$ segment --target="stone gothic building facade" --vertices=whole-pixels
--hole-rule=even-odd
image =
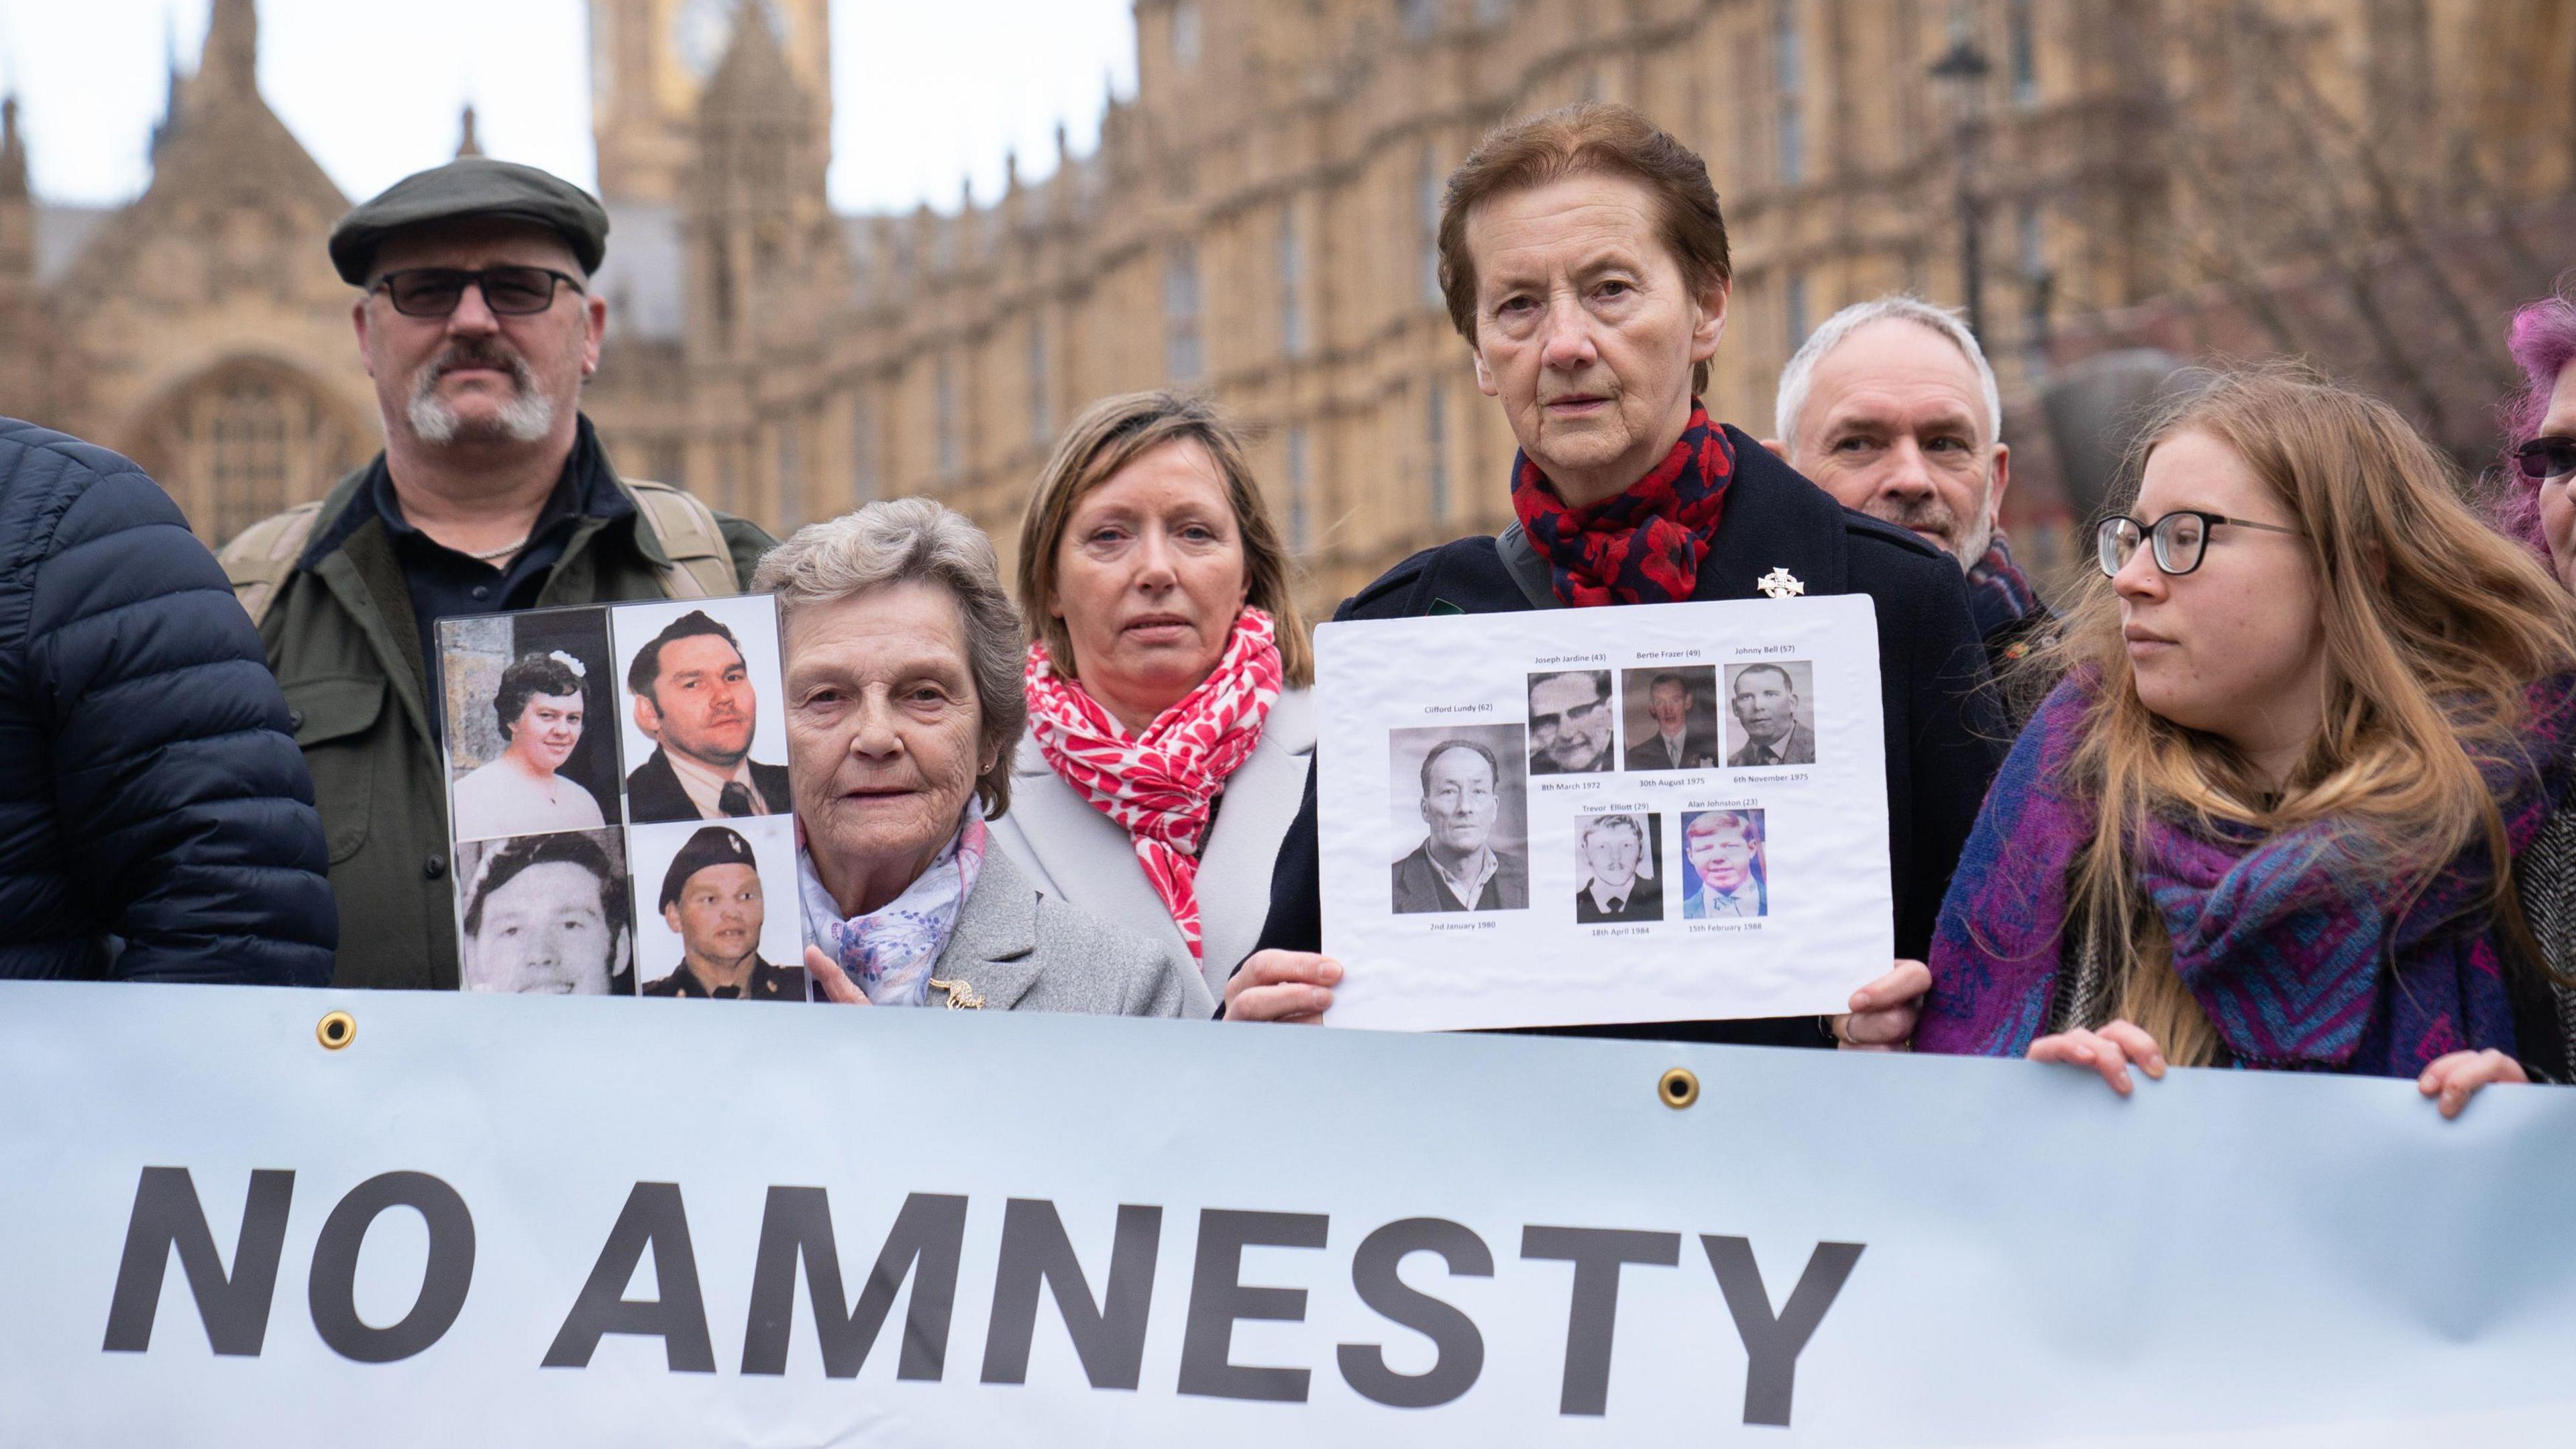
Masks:
[[[780,532],[870,498],[925,492],[977,518],[1009,554],[1027,489],[1059,428],[1100,395],[1165,384],[1210,389],[1256,430],[1254,464],[1323,604],[1417,547],[1504,522],[1511,439],[1439,305],[1433,239],[1443,178],[1493,123],[1584,97],[1636,103],[1708,159],[1731,224],[1737,285],[1709,402],[1715,413],[1767,433],[1775,373],[1809,327],[1843,303],[1902,286],[1974,310],[2004,380],[2017,477],[2009,517],[2044,536],[2070,512],[2059,482],[2052,390],[2098,356],[2149,345],[2182,355],[2298,352],[2382,386],[2468,455],[2502,375],[2500,311],[2563,263],[2576,180],[2576,3],[2541,0],[1136,0],[1138,94],[1108,105],[1096,150],[1059,153],[990,202],[900,215],[836,215],[824,194],[831,152],[829,0],[588,0],[599,187],[610,212],[608,351],[585,402],[624,471],[679,482]],[[374,407],[322,237],[347,204],[258,95],[254,0],[216,0],[201,67],[173,88],[146,195],[114,211],[51,207],[28,195],[14,111],[0,146],[0,406],[129,451],[166,481],[210,540],[321,488],[375,449]]]

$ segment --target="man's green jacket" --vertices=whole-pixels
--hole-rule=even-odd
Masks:
[[[458,984],[458,930],[442,761],[427,719],[433,695],[404,576],[382,518],[370,516],[333,546],[308,552],[279,588],[260,628],[311,775],[328,845],[330,881],[342,922],[332,984],[344,987],[454,989]],[[582,516],[537,598],[540,607],[664,598],[668,557],[639,507],[613,518]],[[344,478],[324,501],[310,537],[326,541],[343,528],[347,510],[372,508],[364,485],[372,464]],[[718,524],[742,588],[773,539],[749,521],[717,514]],[[634,491],[611,473],[611,479],[632,504]]]

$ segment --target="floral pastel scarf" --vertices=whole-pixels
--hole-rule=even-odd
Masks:
[[[980,798],[970,795],[955,836],[921,875],[890,903],[861,917],[845,918],[819,879],[807,849],[798,851],[799,880],[809,940],[830,955],[875,1006],[926,1006],[932,970],[953,935],[966,897],[974,890],[987,848],[988,834]]]

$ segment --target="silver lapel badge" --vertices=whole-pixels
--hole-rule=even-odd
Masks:
[[[1806,587],[1804,583],[1788,571],[1785,566],[1779,566],[1757,580],[1757,587],[1767,596],[1774,599],[1782,599],[1803,595]]]

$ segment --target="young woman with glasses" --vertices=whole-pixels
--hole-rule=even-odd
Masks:
[[[2443,460],[2387,405],[2295,370],[2229,373],[2175,406],[2144,435],[2135,504],[2099,529],[2101,580],[2077,608],[2061,646],[2069,673],[2023,734],[1988,798],[1943,908],[1920,1003],[1899,1003],[1854,1030],[1867,1037],[1918,1004],[1917,1048],[2075,1063],[2128,1092],[2131,1069],[2224,1065],[2410,1076],[2452,1116],[2480,1084],[2565,1074],[2571,931],[2527,908],[2576,893],[2576,812],[2564,813],[2576,720],[2576,605],[2526,553],[2488,529],[2458,498]]]

